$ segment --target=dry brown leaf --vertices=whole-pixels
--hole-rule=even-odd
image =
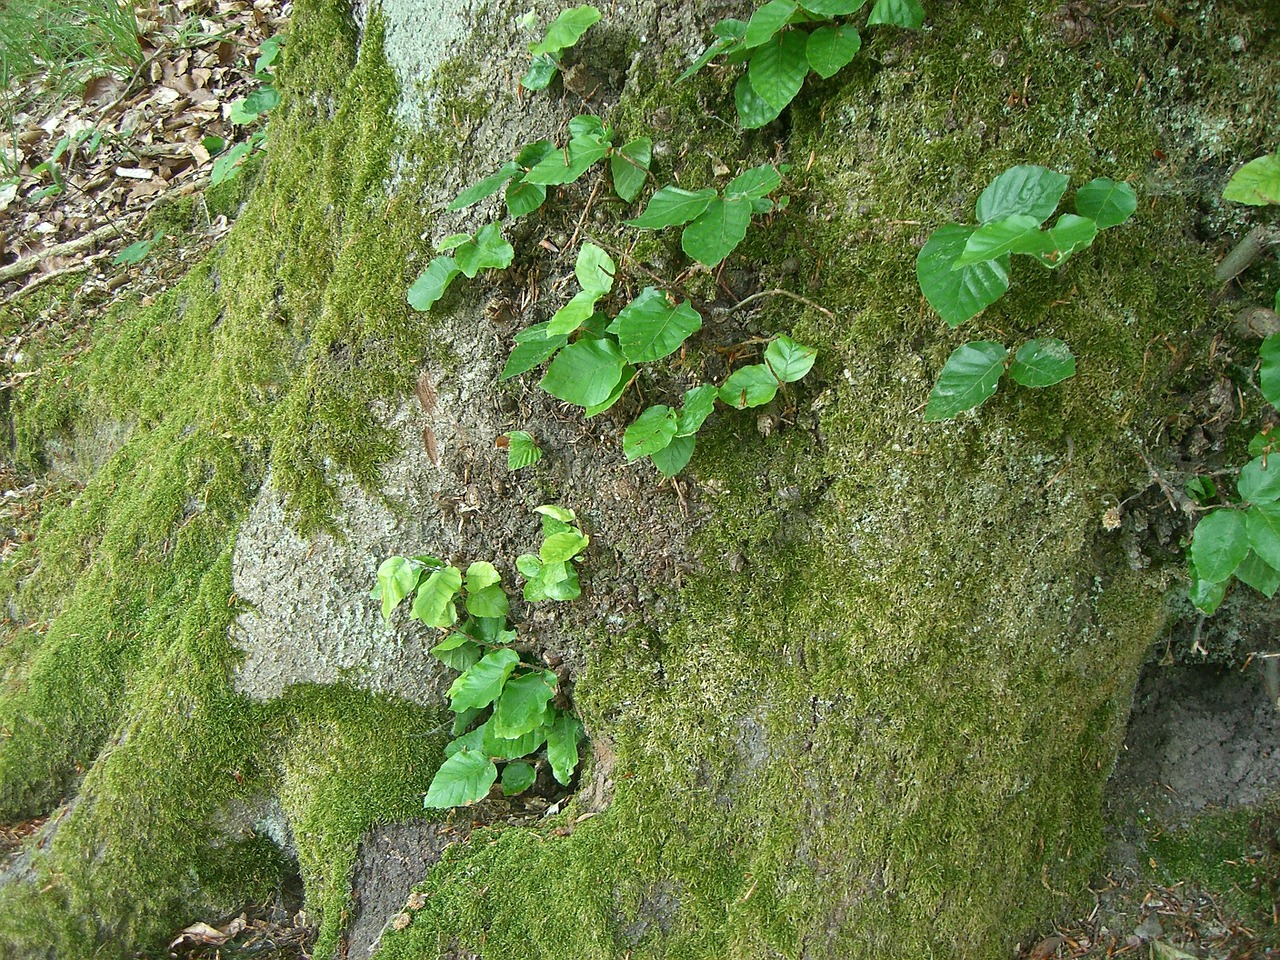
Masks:
[[[416,394],[424,413],[429,414],[433,413],[437,405],[437,395],[430,377],[425,369],[420,374],[416,386]]]
[[[86,82],[83,93],[83,103],[103,105],[111,102],[119,96],[124,86],[123,81],[111,74],[101,74],[90,79]]]

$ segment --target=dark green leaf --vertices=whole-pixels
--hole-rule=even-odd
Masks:
[[[738,80],[734,87],[735,103],[740,122],[744,129],[757,129],[766,125],[778,117],[783,108],[775,107],[756,93],[748,75],[744,73]]]
[[[544,390],[559,399],[585,407],[590,407],[607,399],[619,381],[626,363],[619,347],[610,340],[580,340],[563,348],[551,363],[540,384]]]
[[[1280,153],[1260,157],[1246,164],[1233,175],[1223,193],[1223,198],[1230,201],[1251,205],[1280,204]]]
[[[556,780],[567,786],[579,761],[577,745],[584,735],[581,723],[574,717],[562,713],[553,723],[547,733],[547,756],[550,763]]]
[[[1014,246],[1014,252],[1035,255],[1041,264],[1052,269],[1059,267],[1077,251],[1091,245],[1098,232],[1097,224],[1092,220],[1071,214],[1063,214],[1052,228],[1030,234]]]
[[[1205,477],[1195,477],[1184,486],[1186,494],[1201,505],[1207,505],[1217,497],[1217,489],[1212,479]]]
[[[625,222],[631,226],[646,229],[657,229],[684,224],[702,214],[717,195],[715,189],[707,188],[697,191],[689,191],[673,186],[666,186],[655,193],[640,216]]]
[[[502,236],[500,224],[490,223],[480,228],[473,239],[458,246],[454,252],[453,258],[458,269],[468,278],[474,278],[482,269],[500,269],[510,266],[514,258],[514,249]]]
[[[924,19],[924,10],[918,0],[877,0],[868,19],[868,25],[884,24],[893,25],[909,29],[917,29],[922,26]]]
[[[1067,344],[1056,338],[1042,338],[1027,342],[1018,351],[1009,369],[1010,377],[1023,386],[1035,388],[1048,387],[1075,375],[1075,359]]]
[[[926,422],[953,418],[962,412],[976,407],[993,395],[1004,368],[1007,351],[1001,344],[989,341],[979,341],[966,344],[958,348],[951,354],[930,394],[924,416]]]
[[[451,668],[463,673],[476,663],[482,656],[482,648],[463,634],[452,634],[449,638],[433,647],[429,652]]]
[[[774,165],[762,165],[748,169],[733,179],[725,189],[725,196],[730,199],[744,197],[756,199],[763,198],[781,186],[782,178],[780,171]]]
[[[861,46],[861,38],[857,29],[851,23],[840,26],[824,26],[814,31],[809,36],[805,50],[806,59],[813,71],[825,79],[833,76],[854,59]]]
[[[479,708],[469,708],[469,709],[454,715],[452,726],[452,734],[456,737],[460,737],[471,725],[479,716],[484,711]],[[451,756],[452,754],[449,749],[449,745],[446,745],[445,750],[446,756]]]
[[[150,238],[134,242],[123,249],[113,258],[113,265],[130,265],[138,263],[148,255],[152,247],[160,236],[156,235]]]
[[[621,310],[607,330],[617,336],[624,356],[632,364],[660,359],[676,351],[687,337],[701,328],[702,318],[686,301],[673,305],[665,292],[649,286]]]
[[[609,141],[608,129],[601,118],[592,114],[579,114],[572,118],[568,124],[569,135],[571,140],[576,139],[588,138]]]
[[[748,198],[723,199],[716,196],[708,205],[707,209],[686,227],[682,235],[682,248],[688,256],[710,267],[718,265],[745,237],[750,224],[751,204]]]
[[[713,411],[715,402],[718,396],[718,389],[712,384],[703,384],[687,391],[684,395],[677,426],[676,437],[689,437],[696,433]]]
[[[744,45],[748,48],[758,47],[767,42],[785,26],[799,7],[790,0],[769,0],[771,1],[756,9],[749,20],[743,35]]]
[[[409,288],[407,298],[410,305],[416,310],[427,311],[443,296],[452,280],[461,273],[454,259],[447,256],[438,256],[431,261],[427,268]]]
[[[587,137],[571,140],[564,152],[559,150],[540,162],[525,174],[524,181],[532,184],[561,185],[575,181],[591,166],[609,153],[609,146],[598,138]]]
[[[536,55],[551,54],[574,45],[590,27],[600,20],[601,12],[593,6],[583,5],[562,11],[548,27],[545,37],[541,42],[530,46],[530,53]]]
[[[497,768],[483,753],[471,750],[461,750],[450,757],[441,765],[430,785],[423,804],[428,808],[441,809],[472,804],[483,799],[497,778]]]
[[[856,12],[866,4],[867,0],[801,0],[801,6],[806,10],[818,16],[827,18],[850,15]]]
[[[812,368],[816,359],[817,348],[804,346],[784,335],[780,335],[772,341],[766,349],[764,359],[766,365],[779,382],[788,383],[797,381],[804,377]]]
[[[511,796],[519,794],[533,785],[537,776],[535,768],[530,764],[523,762],[510,762],[505,765],[501,777],[501,783],[504,796]]]
[[[508,680],[495,704],[492,717],[488,722],[494,734],[505,739],[514,739],[531,732],[542,725],[547,704],[555,694],[556,677],[554,673],[543,671],[535,673],[528,673]]]
[[[1280,586],[1280,570],[1275,569],[1260,558],[1252,549],[1237,568],[1234,575],[1237,579],[1259,591],[1269,598],[1273,597]]]
[[[639,138],[624,145],[613,153],[610,159],[610,165],[615,193],[622,199],[631,204],[638,197],[646,182],[652,158],[652,141],[648,138]]]
[[[568,342],[568,336],[547,337],[546,332],[550,323],[544,322],[530,326],[516,335],[516,344],[500,376],[500,380],[506,380],[532,369],[540,364]]]
[[[539,209],[545,201],[547,195],[546,186],[528,183],[521,179],[514,179],[507,186],[505,194],[505,201],[508,212],[513,218],[519,218],[527,215]]]
[[[1261,365],[1259,376],[1261,390],[1266,400],[1274,407],[1280,410],[1280,334],[1273,334],[1264,340],[1260,349]]]
[[[505,617],[509,609],[509,601],[501,586],[493,585],[468,593],[466,600],[466,609],[472,616],[488,618]]]
[[[244,99],[244,108],[246,112],[259,116],[268,112],[279,104],[281,97],[277,89],[270,85],[264,85],[251,93]]]
[[[474,707],[478,708],[487,706],[496,699],[519,661],[519,655],[511,648],[502,648],[489,653],[454,681],[448,692],[451,702],[451,710],[456,713]]]
[[[1250,546],[1266,563],[1273,567],[1280,568],[1280,504],[1268,503],[1251,507],[1246,513],[1246,529]]]
[[[636,373],[636,368],[628,364],[624,366],[618,382],[608,396],[602,402],[586,407],[584,413],[584,418],[589,419],[606,411],[615,405],[632,381]]]
[[[982,225],[1017,214],[1033,216],[1041,224],[1052,215],[1068,184],[1067,176],[1037,165],[1021,165],[1013,167],[996,177],[980,196],[976,206],[976,217]]]
[[[677,414],[666,405],[656,405],[648,408],[625,431],[623,442],[624,453],[628,462],[650,455],[668,446],[676,435],[677,423]]]
[[[1271,503],[1280,498],[1280,456],[1272,455],[1253,459],[1241,469],[1237,486],[1237,490],[1242,499],[1254,504]]]
[[[553,154],[558,150],[551,140],[543,139],[534,142],[523,147],[517,155],[515,161],[521,169],[527,171]]]
[[[451,212],[463,209],[498,192],[510,179],[521,172],[519,165],[513,161],[509,161],[493,174],[462,191],[448,207]]]
[[[719,396],[725,403],[738,409],[760,406],[771,401],[776,394],[779,384],[775,376],[762,363],[741,368],[733,373],[720,388]]]
[[[502,435],[507,439],[508,469],[513,472],[522,469],[539,461],[544,454],[531,434],[525,431],[510,431]]]
[[[449,566],[434,571],[427,580],[418,587],[411,613],[411,619],[416,619],[430,626],[447,627],[456,622],[456,610],[453,600],[460,589],[462,582],[462,573],[455,567]]]
[[[566,336],[575,331],[595,313],[595,304],[603,294],[597,290],[582,290],[573,296],[570,301],[556,311],[548,322],[547,332],[549,336]]]
[[[1075,201],[1077,213],[1095,222],[1101,230],[1125,223],[1137,209],[1137,198],[1132,188],[1126,183],[1106,178],[1096,178],[1077,190]]]
[[[491,723],[485,723],[482,747],[483,753],[496,760],[513,760],[530,755],[546,741],[548,730],[547,726],[541,726],[519,737],[510,739],[499,737],[494,731]]]
[[[1204,580],[1198,576],[1193,562],[1189,561],[1188,565],[1190,577],[1189,598],[1195,607],[1207,616],[1214,613],[1224,598],[1227,585],[1225,581],[1219,582]]]
[[[1230,509],[1218,509],[1206,515],[1194,528],[1191,546],[1191,559],[1200,577],[1211,582],[1225,582],[1235,571],[1249,550],[1249,543],[1245,515],[1238,511]]]
[[[769,39],[756,50],[749,63],[748,74],[751,84],[757,95],[779,112],[787,106],[799,92],[809,71],[809,64],[806,58],[807,35],[801,30],[787,30]]]
[[[227,152],[216,159],[212,166],[210,176],[210,184],[214,186],[232,179],[238,170],[238,164],[253,150],[253,145],[247,141],[233,145]],[[62,191],[61,187],[54,185],[39,192],[46,196]],[[34,200],[39,198],[33,195],[30,199]]]
[[[949,326],[953,327],[975,316],[1002,296],[1009,287],[1009,261],[1007,256],[996,260],[978,263],[956,270],[951,268],[963,251],[970,236],[976,228],[951,223],[934,231],[917,258],[917,276],[922,291],[928,301]]]
[[[960,256],[954,261],[952,269],[956,270],[977,263],[999,259],[1015,249],[1030,236],[1040,236],[1039,222],[1035,217],[1023,214],[1015,214],[1008,217],[986,223],[970,235]]]
[[[670,478],[679,473],[687,464],[691,458],[695,447],[695,439],[691,436],[678,436],[672,440],[668,446],[650,455],[650,459],[658,470],[666,477]]]

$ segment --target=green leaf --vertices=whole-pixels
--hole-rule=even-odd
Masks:
[[[798,9],[797,4],[788,0],[769,0],[771,1],[756,9],[748,21],[743,37],[744,46],[748,48],[758,47],[767,42],[785,26]]]
[[[1273,597],[1280,586],[1280,572],[1261,559],[1255,552],[1251,550],[1236,570],[1234,575],[1237,579],[1259,591],[1269,598]]]
[[[231,102],[228,118],[231,123],[238,125],[246,125],[251,123],[257,119],[257,112],[249,108],[247,104],[247,98],[239,98]]]
[[[1242,468],[1237,485],[1237,490],[1241,498],[1254,504],[1271,503],[1280,498],[1280,456],[1273,455],[1266,457],[1256,457]]]
[[[760,406],[770,402],[776,394],[779,384],[776,378],[764,364],[757,364],[743,367],[733,373],[719,389],[719,396],[725,403],[738,409]]]
[[[487,561],[475,561],[468,566],[465,577],[465,587],[468,592],[474,592],[501,583],[501,576],[493,564]],[[488,617],[499,616],[492,614],[476,614],[476,616]]]
[[[676,436],[680,438],[689,437],[696,433],[713,411],[715,402],[719,392],[713,384],[703,384],[687,391],[684,395],[682,407],[679,413]]]
[[[491,723],[485,723],[482,747],[483,752],[495,760],[513,760],[527,756],[537,750],[546,740],[548,730],[547,726],[541,726],[517,738],[502,738],[495,733]]]
[[[544,577],[543,588],[546,597],[559,602],[565,602],[577,599],[581,593],[577,572],[567,563],[551,564],[544,568]],[[550,577],[551,568],[562,568],[563,576]]]
[[[648,138],[638,138],[615,150],[610,159],[610,167],[615,193],[622,199],[629,203],[634,202],[642,190],[647,179],[652,159],[652,141]]]
[[[501,777],[502,788],[504,796],[512,796],[523,792],[535,783],[537,774],[533,766],[524,762],[510,762],[504,766]]]
[[[513,218],[519,218],[527,215],[539,209],[546,200],[547,193],[545,185],[526,183],[522,178],[511,180],[507,187],[505,194],[505,201],[508,212]]]
[[[506,380],[532,369],[540,364],[568,342],[567,335],[547,337],[549,321],[530,326],[516,335],[516,343],[499,379]]]
[[[687,464],[691,458],[695,448],[695,439],[691,436],[678,436],[672,440],[668,446],[650,455],[651,460],[656,468],[666,477],[670,478],[679,473]]]
[[[507,628],[508,624],[505,616],[490,617],[478,616],[470,616],[462,625],[461,632],[479,643],[491,645],[502,645],[510,643],[518,638],[516,632]]]
[[[781,172],[774,165],[762,165],[748,169],[733,179],[725,189],[725,196],[730,199],[745,197],[756,199],[763,198],[781,186],[782,178]]]
[[[780,383],[789,383],[801,380],[812,368],[816,359],[817,349],[800,344],[785,335],[780,335],[773,340],[766,349],[764,359],[766,365]]]
[[[147,239],[137,241],[125,247],[113,259],[114,266],[137,264],[149,254],[152,247],[159,238],[160,234],[157,235]]]
[[[927,422],[953,418],[962,412],[976,407],[993,395],[1004,368],[1007,351],[1001,344],[989,341],[978,341],[963,345],[955,350],[946,362],[930,394],[924,416]]]
[[[1260,387],[1264,397],[1272,406],[1280,409],[1280,333],[1267,337],[1263,342],[1260,349],[1261,366],[1259,375]]]
[[[593,291],[601,295],[608,293],[612,288],[616,271],[616,265],[605,250],[590,242],[584,242],[577,258],[575,268],[575,275],[583,291]]]
[[[1189,561],[1188,566],[1190,576],[1189,597],[1194,606],[1207,616],[1213,614],[1221,603],[1225,596],[1227,585],[1225,581],[1218,582],[1205,580],[1198,576],[1193,562]]]
[[[272,85],[263,85],[248,95],[244,100],[243,109],[255,118],[270,111],[280,103],[281,96],[278,90]]]
[[[1076,371],[1074,356],[1066,344],[1057,338],[1040,338],[1025,343],[1018,351],[1009,369],[1010,377],[1023,386],[1034,388],[1048,387],[1073,376]]]
[[[771,38],[757,49],[749,61],[748,74],[751,84],[757,95],[779,111],[785,108],[799,92],[809,71],[809,64],[806,58],[807,36],[802,30],[787,30]]]
[[[677,425],[677,413],[664,405],[656,405],[648,408],[625,430],[623,442],[624,453],[628,462],[650,455],[668,446],[676,435]]]
[[[487,706],[497,698],[519,661],[519,655],[513,650],[505,647],[489,653],[454,681],[447,693],[451,700],[450,709],[457,714],[469,708],[479,708]]]
[[[740,122],[744,129],[758,129],[768,124],[779,116],[783,108],[775,107],[757,93],[751,83],[749,76],[745,72],[738,80],[734,87],[735,104]]]
[[[544,454],[531,434],[525,431],[510,431],[502,435],[507,439],[508,469],[513,472],[522,469],[539,461]]]
[[[523,170],[527,171],[553,154],[558,150],[555,145],[550,139],[542,139],[526,145],[517,154],[515,161]]]
[[[573,510],[552,504],[544,504],[534,508],[534,512],[538,514],[544,518],[544,524],[548,521],[553,521],[562,524],[570,524],[576,522],[576,515]]]
[[[1064,263],[1077,251],[1091,245],[1098,232],[1097,224],[1092,220],[1071,214],[1063,214],[1054,227],[1028,236],[1014,248],[1014,252],[1035,255],[1041,264],[1051,269],[1055,269]]]
[[[625,222],[630,226],[646,229],[656,229],[685,224],[702,214],[717,195],[713,188],[704,188],[698,191],[688,191],[672,185],[660,189],[651,197],[645,209],[639,217]]]
[[[480,726],[464,734],[458,735],[446,744],[443,751],[446,757],[450,757],[463,750],[482,752],[482,747],[486,724],[481,724]],[[457,724],[464,717],[472,718],[466,723],[461,725],[462,730],[469,725],[481,711],[476,709],[471,709],[455,716],[455,734],[457,734]]]
[[[470,750],[463,750],[450,757],[442,764],[432,781],[424,801],[425,808],[441,809],[473,804],[485,798],[497,777],[496,765],[482,753]]]
[[[590,544],[590,537],[576,530],[572,530],[552,534],[543,541],[539,551],[539,558],[544,565],[544,578],[545,576],[545,565],[563,563],[579,555]]]
[[[1137,209],[1137,195],[1127,183],[1106,178],[1096,178],[1077,190],[1075,202],[1077,212],[1083,217],[1093,220],[1101,230],[1125,223]]]
[[[1194,528],[1191,546],[1191,559],[1200,577],[1211,582],[1225,582],[1235,571],[1249,550],[1249,542],[1245,514],[1232,509],[1220,509],[1207,514]]]
[[[561,185],[576,181],[587,169],[610,152],[610,146],[595,136],[571,139],[565,151],[558,151],[540,162],[525,174],[524,181],[532,184]]]
[[[1201,505],[1207,505],[1217,497],[1217,489],[1212,479],[1205,477],[1195,477],[1188,481],[1184,488],[1187,495]]]
[[[633,364],[661,359],[675,352],[688,336],[702,328],[702,318],[687,301],[673,305],[664,291],[648,286],[633,300],[622,309],[607,330],[617,336],[622,351],[628,362]]]
[[[1246,513],[1246,529],[1250,547],[1270,566],[1280,568],[1280,504],[1267,503],[1251,507]]]
[[[741,36],[720,37],[710,44],[696,60],[677,78],[677,82],[681,82],[689,78],[698,72],[716,57],[740,46],[745,30],[746,24],[739,21],[732,21],[741,26]],[[718,26],[730,21],[721,21]]]
[[[253,150],[253,145],[249,142],[243,142],[234,145],[228,151],[217,158],[212,165],[210,176],[210,185],[215,186],[232,179],[238,170],[238,164]],[[56,185],[39,192],[46,196],[60,192],[61,188]],[[34,196],[30,199],[40,199]]]
[[[452,251],[462,244],[471,240],[471,235],[464,233],[456,233],[443,238],[437,245],[437,250],[442,253],[447,253]]]
[[[585,407],[590,407],[607,399],[622,376],[625,360],[619,347],[610,340],[580,340],[563,348],[551,363],[540,384],[542,389],[561,400]]]
[[[447,256],[438,256],[432,260],[428,266],[409,288],[407,295],[408,302],[415,310],[428,311],[443,296],[452,280],[461,273],[454,259]]]
[[[973,264],[1001,258],[1017,247],[1030,236],[1039,236],[1041,232],[1039,228],[1040,223],[1035,217],[1023,214],[1015,214],[1008,217],[989,222],[978,228],[970,235],[961,254],[953,263],[952,269],[956,270]]]
[[[556,780],[562,784],[567,785],[579,761],[577,745],[582,738],[584,732],[581,724],[576,718],[562,713],[553,723],[547,733],[547,756]]]
[[[606,411],[616,404],[636,375],[636,368],[628,364],[623,367],[619,381],[607,397],[599,403],[586,407],[584,413],[584,418],[589,419]]]
[[[483,269],[500,269],[510,266],[514,258],[514,248],[502,237],[500,224],[490,223],[480,228],[473,239],[457,247],[453,256],[457,268],[468,278],[473,278]]]
[[[548,27],[545,37],[541,42],[530,46],[529,51],[533,55],[551,54],[574,45],[590,27],[601,19],[601,12],[593,6],[584,5],[562,11]]]
[[[542,571],[542,562],[536,555],[530,554],[520,554],[516,560],[516,566],[521,575],[528,579],[534,579],[540,576]]]
[[[851,23],[840,26],[826,26],[818,28],[809,35],[805,51],[807,61],[812,70],[824,79],[832,77],[854,59],[861,46],[861,38],[857,29]]]
[[[877,0],[868,19],[868,25],[884,24],[893,25],[909,29],[917,29],[922,26],[924,19],[924,11],[918,0]]]
[[[549,336],[566,336],[576,330],[594,314],[596,301],[603,295],[597,290],[582,290],[573,296],[570,301],[555,312],[548,322],[547,332]]]
[[[1042,223],[1052,215],[1065,191],[1068,183],[1066,176],[1041,166],[1031,165],[1020,165],[1011,168],[995,178],[982,194],[976,204],[976,217],[982,225],[1017,214],[1035,217],[1038,224]]]
[[[1001,297],[1009,288],[1009,257],[974,264],[954,271],[951,267],[964,250],[969,237],[977,228],[955,224],[948,224],[934,231],[917,257],[917,275],[921,290],[930,304],[950,327],[954,327],[978,314]]]
[[[465,672],[482,657],[482,649],[478,644],[464,634],[454,633],[440,643],[431,648],[429,652],[451,668],[460,672]]]
[[[418,587],[410,618],[419,620],[429,626],[447,627],[456,622],[457,617],[453,599],[461,588],[462,582],[461,572],[455,567],[449,566],[434,571],[427,580]]]
[[[509,161],[497,171],[461,192],[449,205],[447,209],[451,211],[461,210],[497,193],[511,178],[521,173],[521,167],[513,161]]]
[[[468,594],[466,598],[466,609],[471,616],[478,618],[501,618],[506,617],[509,611],[509,601],[499,582],[476,588],[468,587]]]
[[[818,16],[827,18],[850,15],[856,12],[866,4],[867,0],[801,0],[801,5],[805,10]]]
[[[569,120],[568,125],[570,140],[586,138],[608,141],[610,137],[608,129],[601,118],[593,114],[579,114]]]
[[[750,224],[751,204],[748,198],[723,199],[716,196],[709,204],[706,210],[686,227],[682,235],[682,248],[687,255],[709,267],[717,266],[745,237]]]
[[[494,734],[505,739],[515,739],[533,731],[542,725],[547,705],[555,693],[556,675],[548,670],[526,674],[508,680],[495,704],[492,717],[488,722]]]
[[[1260,157],[1246,164],[1233,175],[1223,193],[1223,198],[1230,201],[1251,205],[1280,204],[1280,153]]]
[[[383,561],[377,572],[376,579],[379,587],[384,621],[389,622],[391,614],[400,603],[413,592],[419,580],[422,568],[403,557],[393,556]]]

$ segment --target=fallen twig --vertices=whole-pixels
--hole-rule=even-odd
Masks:
[[[35,271],[43,262],[53,257],[77,255],[103,241],[118,234],[118,229],[113,223],[98,228],[78,238],[48,247],[33,256],[24,258],[0,268],[0,283],[4,283]]]

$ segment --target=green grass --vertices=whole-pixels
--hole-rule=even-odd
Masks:
[[[8,95],[13,84],[41,76],[46,77],[46,88],[65,92],[98,72],[127,76],[140,64],[143,56],[137,29],[137,19],[131,0],[121,3],[116,0],[8,0],[0,9],[0,85]]]

